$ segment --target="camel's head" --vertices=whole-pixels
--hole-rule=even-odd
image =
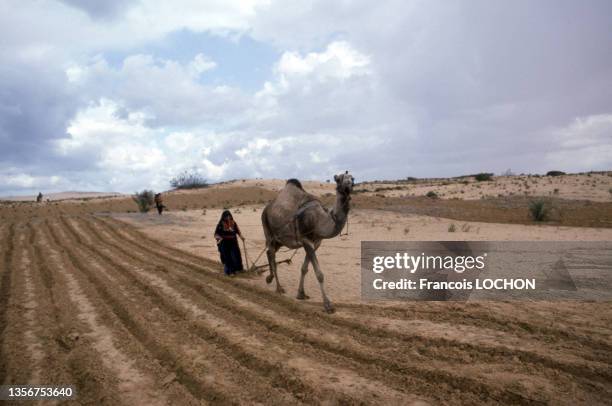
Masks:
[[[345,195],[349,195],[352,191],[354,184],[354,179],[352,175],[346,170],[344,174],[334,175],[334,179],[337,185],[336,190],[341,193]]]

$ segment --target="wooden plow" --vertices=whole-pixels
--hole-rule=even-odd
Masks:
[[[248,258],[246,248],[243,241],[243,245],[245,250],[245,258],[247,258],[247,272],[254,272],[260,274],[269,268],[269,264],[256,265],[259,260],[263,254],[266,250],[266,248],[263,249],[258,256],[255,261],[251,263],[249,268],[248,262]],[[293,253],[290,258],[284,260],[276,261],[276,264],[279,265],[284,263],[291,264],[294,257],[299,249],[295,249]],[[288,252],[291,250],[283,251],[284,252]]]

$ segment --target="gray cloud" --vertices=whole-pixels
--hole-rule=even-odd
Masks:
[[[0,150],[0,162],[5,166],[40,164],[48,156],[50,145],[54,140],[67,136],[66,129],[69,121],[76,112],[80,102],[78,97],[69,90],[63,72],[32,66],[3,64],[0,69],[0,139],[2,146]]]
[[[105,0],[101,1],[95,0],[60,0],[61,2],[85,12],[93,19],[111,19],[118,16],[124,11],[132,4],[136,2],[133,0]]]
[[[393,148],[387,155],[387,162],[405,162],[405,151],[412,151],[421,175],[452,175],[455,171],[500,170],[511,165],[526,171],[545,169],[541,157],[556,148],[554,134],[546,129],[568,125],[574,118],[612,112],[612,54],[608,49],[612,39],[612,27],[607,19],[612,13],[612,4],[605,1],[582,3],[567,1],[516,2],[482,1],[466,3],[452,2],[394,2],[371,6],[368,2],[336,3],[313,1],[310,6],[289,12],[278,2],[273,4],[254,28],[254,36],[278,43],[279,47],[319,46],[334,35],[344,38],[360,51],[370,56],[381,86],[390,94],[382,108],[372,110],[380,120],[396,129],[383,135]],[[407,117],[416,127],[417,138],[406,137],[398,119]],[[394,111],[392,118],[379,113],[386,110]]]
[[[19,24],[12,25],[10,17],[0,17],[3,37],[8,39],[8,52],[0,51],[0,172],[28,186],[29,179],[20,175],[58,174],[70,184],[118,190],[148,183],[162,188],[171,173],[195,165],[209,171],[213,179],[247,176],[327,178],[335,170],[351,169],[361,179],[415,176],[452,176],[480,171],[527,171],[609,169],[612,164],[612,52],[611,2],[595,0],[583,3],[572,1],[394,1],[377,4],[364,0],[349,2],[306,1],[290,4],[279,1],[252,9],[236,7],[235,15],[211,6],[215,21],[200,25],[207,13],[197,14],[188,2],[180,2],[180,11],[165,19],[158,7],[135,5],[129,19],[116,18],[126,10],[117,2],[67,2],[95,19],[90,26],[82,22],[88,18],[74,10],[68,18],[55,8],[39,32],[26,32],[21,28],[29,13],[17,11]],[[163,55],[141,55],[137,44],[156,40],[166,32],[183,28],[243,34],[275,45],[284,55],[271,70],[270,80],[255,94],[219,83],[210,85],[201,80],[212,69],[223,69],[203,59],[194,64],[169,60]],[[118,65],[107,64],[104,53],[124,48],[123,37],[134,52]],[[83,113],[78,135],[66,134],[68,125],[76,120],[77,112]],[[146,168],[155,163],[163,166],[163,176],[153,177]],[[141,25],[150,19],[161,22],[149,32]],[[112,114],[102,114],[94,107],[104,105],[111,106]],[[63,138],[69,148],[58,152],[58,141]],[[67,21],[79,17],[79,24],[69,27]],[[121,179],[121,173],[130,173],[130,182]],[[183,55],[182,60],[196,60],[194,55]],[[72,36],[79,47],[70,48]],[[101,140],[113,138],[111,147]]]

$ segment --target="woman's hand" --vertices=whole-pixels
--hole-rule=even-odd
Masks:
[[[241,235],[240,234],[240,238],[243,240],[241,241],[245,241],[245,237]]]

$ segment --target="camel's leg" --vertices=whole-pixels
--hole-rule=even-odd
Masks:
[[[320,268],[316,255],[316,250],[315,245],[310,242],[304,242],[304,247],[306,251],[309,262],[312,263],[318,282],[319,282],[324,306],[326,312],[330,313],[334,313],[334,308],[327,296],[324,289],[324,276]]]
[[[274,273],[272,264],[274,263],[275,264],[275,255],[270,253],[271,247],[268,247],[266,252],[269,266],[269,274],[266,278],[266,283],[269,284],[274,280]],[[273,256],[273,261],[272,263],[270,259],[271,255]]]
[[[270,270],[270,275],[266,279],[266,283],[271,283],[273,279],[276,279],[276,289],[277,293],[281,294],[285,293],[285,289],[281,287],[278,277],[277,272],[277,266],[275,258],[276,251],[276,247],[272,247],[267,250],[267,254]]]
[[[304,287],[304,283],[305,275],[306,275],[308,271],[309,261],[307,252],[306,254],[301,269],[301,274],[299,286],[297,295],[297,299],[302,300],[309,299],[309,296],[305,294]]]
[[[304,288],[304,284],[305,276],[308,272],[308,267],[310,262],[308,257],[307,250],[306,253],[303,264],[301,268],[301,276],[298,290],[297,299],[303,300],[311,298],[305,294]],[[315,243],[315,251],[320,247],[321,241]]]

